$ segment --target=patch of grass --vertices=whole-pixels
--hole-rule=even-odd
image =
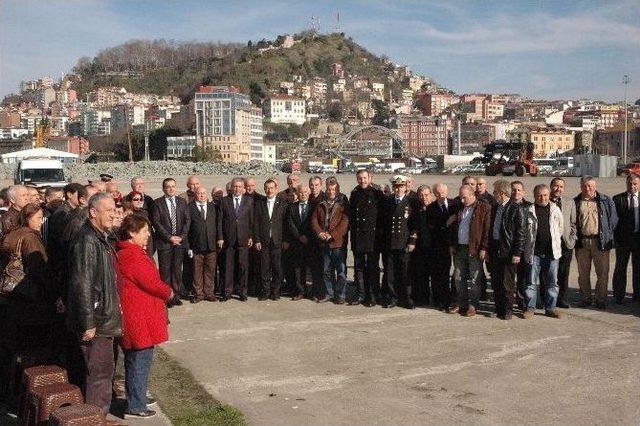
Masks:
[[[156,355],[150,378],[150,389],[164,413],[175,426],[223,426],[244,426],[246,422],[241,412],[235,408],[228,405],[223,405],[209,394],[196,380],[191,373],[160,348],[156,347]]]

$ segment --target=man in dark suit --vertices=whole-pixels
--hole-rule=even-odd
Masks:
[[[189,204],[189,212],[191,220],[189,231],[189,245],[193,253],[193,264],[194,288],[195,294],[191,300],[192,303],[197,303],[203,300],[212,301],[217,300],[214,294],[214,280],[217,260],[216,245],[221,233],[221,225],[216,207],[212,202],[208,202],[207,189],[201,186],[195,191],[195,200]]]
[[[261,255],[257,250],[255,245],[249,249],[248,283],[248,296],[258,296],[259,290],[262,286],[262,281],[260,269]],[[256,180],[252,177],[244,178],[245,186],[245,195],[249,197],[253,200],[254,208],[257,204],[258,200],[263,199],[264,196],[256,191]]]
[[[613,278],[613,290],[615,303],[622,304],[625,296],[627,283],[627,269],[630,256],[632,261],[632,297],[634,301],[640,300],[640,202],[639,198],[640,184],[640,176],[636,174],[628,174],[626,181],[627,190],[614,196],[613,200],[618,217],[618,221],[614,233],[616,248],[616,260]]]
[[[218,241],[218,246],[225,249],[225,287],[220,300],[224,302],[230,298],[233,292],[236,266],[238,273],[239,297],[241,301],[247,301],[248,267],[248,250],[253,244],[254,222],[254,209],[253,200],[245,194],[245,186],[243,178],[235,177],[231,183],[231,194],[222,199],[220,207],[222,226],[222,239]]]
[[[163,280],[171,285],[174,291],[174,299],[168,306],[182,305],[180,298],[183,290],[182,285],[182,264],[184,255],[188,247],[188,234],[190,223],[190,217],[187,204],[183,199],[176,196],[176,181],[172,178],[166,178],[163,182],[163,188],[164,196],[155,200],[155,207],[151,214],[151,220],[155,229],[154,240],[157,249],[160,274]]]
[[[456,215],[460,208],[460,203],[456,200],[448,197],[448,186],[442,183],[436,183],[433,187],[433,193],[435,197],[435,201],[427,206],[425,214],[427,224],[432,238],[430,258],[431,268],[432,292],[433,302],[442,312],[447,311],[450,306],[454,296],[455,291],[451,288],[451,271],[452,259],[449,250],[447,226],[449,218]]]
[[[254,208],[255,214],[255,227],[254,244],[261,257],[260,268],[262,277],[262,288],[258,300],[265,300],[269,297],[273,300],[279,300],[282,277],[281,259],[282,255],[284,218],[287,207],[287,203],[277,198],[278,183],[273,179],[267,179],[264,184],[264,188],[266,196],[258,200]]]
[[[312,290],[307,284],[306,276],[313,256],[318,254],[312,250],[311,243],[315,237],[311,225],[311,219],[312,207],[309,202],[310,188],[303,184],[297,187],[298,202],[288,205],[285,217],[285,247],[291,252],[296,254],[293,258],[293,266],[296,288],[292,297],[294,301],[300,300],[306,297],[310,299],[314,297]]]

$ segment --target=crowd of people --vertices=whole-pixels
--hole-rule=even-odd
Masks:
[[[144,178],[131,179],[131,191],[124,196],[111,177],[42,190],[15,184],[0,192],[0,200],[6,207],[0,219],[2,231],[0,257],[3,266],[18,258],[23,263],[24,279],[13,289],[2,287],[0,314],[4,329],[2,357],[38,347],[52,347],[67,368],[73,381],[80,385],[87,401],[108,412],[111,403],[114,360],[120,347],[124,354],[128,416],[151,417],[147,382],[155,345],[167,340],[168,309],[188,302],[225,302],[233,298],[245,303],[249,297],[276,300],[285,295],[296,301],[307,299],[322,303],[408,308],[430,305],[447,313],[473,317],[488,298],[487,288],[490,283],[498,319],[510,320],[516,311],[529,320],[540,306],[548,317],[561,318],[561,308],[569,308],[567,295],[570,266],[575,251],[580,293],[579,307],[606,309],[611,248],[617,250],[612,289],[615,303],[624,303],[629,257],[633,266],[633,301],[640,300],[640,236],[639,175],[628,175],[626,191],[611,198],[597,190],[596,178],[585,176],[580,179],[581,192],[573,196],[565,195],[565,179],[558,177],[532,188],[533,200],[527,202],[524,182],[496,180],[490,194],[484,177],[465,176],[454,198],[445,184],[421,185],[414,192],[412,176],[395,175],[387,185],[377,185],[370,170],[356,172],[357,184],[347,197],[336,178],[313,176],[304,184],[298,174],[289,174],[283,190],[276,178],[265,179],[261,195],[254,178],[235,177],[224,187],[205,188],[197,175],[188,178],[186,192],[178,194],[176,179],[164,178],[161,197],[154,199],[145,193]],[[350,243],[354,261],[353,292],[347,300],[347,251]],[[597,275],[594,294],[590,279],[592,264]]]

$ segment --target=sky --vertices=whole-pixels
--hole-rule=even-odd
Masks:
[[[373,53],[386,56],[396,63],[405,64],[419,74],[431,77],[440,85],[458,92],[517,93],[536,99],[573,99],[586,98],[614,101],[624,99],[623,75],[629,75],[628,96],[632,102],[640,97],[640,0],[611,0],[589,1],[563,0],[481,0],[417,1],[367,0],[357,1],[199,0],[0,0],[0,97],[18,90],[20,81],[49,75],[57,79],[64,73],[70,71],[81,56],[93,56],[102,49],[120,44],[131,39],[158,39],[196,41],[246,42],[250,40],[273,39],[280,34],[293,33],[309,28],[312,15],[319,20],[320,32],[333,32],[336,28]]]

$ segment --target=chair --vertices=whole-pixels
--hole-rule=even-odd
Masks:
[[[100,408],[89,404],[77,404],[79,405],[74,405],[62,407],[56,410],[50,415],[49,422],[49,426],[102,426],[106,425],[106,419]]]
[[[57,383],[68,383],[68,379],[66,370],[56,365],[50,365],[46,366],[38,366],[26,368],[23,372],[19,396],[19,403],[20,417],[24,418],[26,413],[24,411],[26,407],[26,401],[28,394],[32,392],[36,387]]]
[[[84,401],[80,390],[77,386],[67,383],[55,383],[37,387],[28,395],[24,412],[23,423],[28,426],[36,426],[46,424],[50,416],[55,410],[68,405],[82,404]]]

